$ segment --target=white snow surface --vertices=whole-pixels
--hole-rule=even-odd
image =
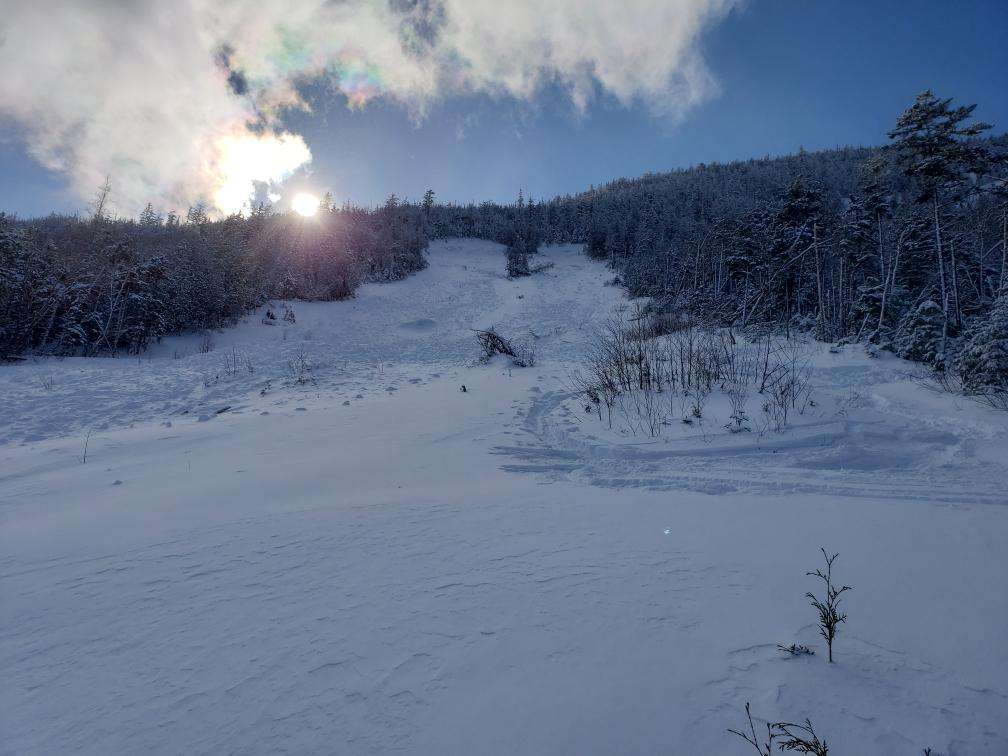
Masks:
[[[668,429],[660,440],[605,427],[571,395],[568,379],[595,328],[627,299],[577,247],[546,248],[541,256],[556,267],[524,280],[506,280],[501,246],[468,240],[432,244],[429,269],[401,282],[363,287],[352,301],[291,304],[297,322],[261,323],[263,310],[212,336],[213,350],[201,352],[202,335],[169,338],[138,359],[40,359],[0,368],[0,753],[746,754],[749,747],[725,728],[744,728],[747,700],[758,720],[811,721],[835,754],[1008,754],[1008,415],[920,386],[906,362],[811,343],[815,404],[784,432],[729,434],[716,400],[701,423]],[[839,553],[834,574],[851,587],[831,666],[804,592],[820,590],[806,572],[821,566],[820,546]],[[540,360],[530,369],[480,363],[472,329],[490,327],[535,341]],[[794,642],[812,645],[815,656],[790,658],[776,648]]]

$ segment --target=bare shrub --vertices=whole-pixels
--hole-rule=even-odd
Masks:
[[[488,360],[498,354],[505,355],[511,358],[512,363],[517,367],[533,367],[536,362],[536,353],[534,339],[517,340],[513,341],[503,336],[492,327],[486,330],[476,330],[476,337],[483,351],[483,359]]]
[[[239,370],[240,358],[237,348],[233,346],[230,350],[224,354],[222,372],[225,377],[232,377],[238,374]]]
[[[736,735],[752,746],[760,756],[771,756],[775,743],[780,751],[790,751],[818,756],[828,756],[828,746],[825,740],[821,740],[815,732],[810,720],[806,719],[803,725],[786,722],[766,722],[767,733],[762,743],[757,735],[751,714],[749,702],[745,707],[749,726],[748,732],[728,728],[728,732]]]
[[[288,377],[293,384],[300,385],[307,385],[305,384],[317,385],[317,381],[314,375],[311,363],[303,348],[300,348],[296,354],[287,360],[287,369]]]
[[[935,392],[943,392],[967,397],[971,400],[1000,411],[1008,411],[1008,387],[994,386],[984,386],[966,387],[960,374],[951,370],[931,370],[921,369],[910,376],[918,385]]]
[[[721,387],[729,401],[731,409],[730,422],[725,427],[730,431],[735,433],[749,429],[746,425],[749,419],[746,410],[750,383],[755,379],[758,362],[756,350],[748,346],[739,344],[730,330],[719,331],[719,339],[714,344],[721,377]]]
[[[686,391],[677,393],[679,412],[679,416],[684,424],[692,424],[693,420],[691,411],[690,410],[690,393]]]
[[[769,398],[763,403],[763,411],[769,416],[775,431],[781,432],[787,425],[792,402],[789,385],[785,383],[775,383],[771,388]]]
[[[737,433],[744,430],[750,430],[746,424],[749,420],[746,410],[747,401],[749,394],[747,384],[739,381],[733,381],[725,384],[725,392],[731,407],[730,423],[725,426],[730,432]]]
[[[825,573],[820,569],[805,574],[821,579],[824,583],[826,592],[822,601],[811,592],[806,593],[812,607],[816,609],[819,615],[819,629],[828,646],[828,662],[833,663],[832,649],[838,625],[846,621],[848,615],[839,613],[838,607],[843,593],[852,589],[847,585],[837,588],[832,581],[831,568],[838,554],[828,555],[824,548],[821,548],[826,564]]]
[[[737,735],[755,748],[756,752],[762,756],[772,756],[772,748],[776,735],[773,726],[770,722],[766,722],[767,737],[761,745],[760,739],[757,735],[751,714],[750,705],[748,701],[745,706],[749,727],[749,733],[729,728],[727,732]]]
[[[502,354],[514,357],[514,352],[508,340],[498,334],[494,328],[492,327],[486,330],[476,330],[476,336],[479,343],[483,350],[484,359],[489,359],[498,354]]]
[[[212,332],[208,330],[203,332],[201,338],[198,349],[200,354],[206,354],[214,350],[215,344]]]
[[[809,356],[799,345],[789,341],[785,341],[769,347],[764,364],[764,371],[760,381],[762,386],[761,393],[768,395],[763,405],[763,410],[768,416],[775,430],[779,432],[786,427],[793,412],[804,413],[811,401],[811,369]]]
[[[610,426],[614,406],[631,432],[658,436],[674,416],[688,424],[703,419],[708,398],[717,389],[728,398],[732,413],[725,427],[734,433],[749,429],[748,401],[753,393],[765,393],[764,410],[768,417],[765,426],[783,430],[794,412],[803,413],[811,402],[811,371],[805,346],[767,335],[750,343],[740,339],[730,329],[711,329],[679,320],[670,333],[656,328],[653,314],[639,305],[618,311],[598,330],[585,358],[584,372],[577,372],[570,381],[575,392],[602,417],[602,405],[606,407]],[[654,396],[668,393],[668,400],[654,402]]]
[[[255,368],[250,355],[242,353],[233,345],[231,349],[225,353],[223,360],[222,374],[227,378],[234,377],[245,371],[250,375],[254,374]]]
[[[583,373],[579,370],[571,371],[569,378],[569,384],[574,393],[585,398],[588,407],[594,407],[601,423],[602,419],[602,407],[605,406],[607,426],[612,427],[612,415],[618,393],[618,389],[605,371],[596,369],[601,366],[590,364],[588,373]]]
[[[89,442],[94,430],[89,428],[84,438],[81,454],[77,456],[80,464],[86,464],[87,460]]]
[[[710,392],[701,387],[699,387],[691,393],[692,400],[690,408],[690,412],[693,418],[699,420],[703,418],[703,411]]]

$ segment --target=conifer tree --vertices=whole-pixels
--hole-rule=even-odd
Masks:
[[[956,321],[961,326],[961,319],[955,261],[952,257],[951,286],[947,268],[942,216],[947,204],[959,200],[967,193],[982,188],[982,184],[972,183],[972,179],[986,176],[997,159],[983,143],[975,138],[992,127],[984,122],[965,123],[971,118],[976,105],[952,107],[952,98],[939,99],[928,89],[918,95],[913,105],[903,112],[889,136],[893,142],[898,168],[916,184],[916,203],[930,206],[933,224],[934,246],[940,289],[940,303],[944,318],[948,321],[950,300],[956,304]],[[948,323],[943,328],[943,343]]]
[[[149,201],[139,217],[139,224],[145,227],[158,227],[161,223],[161,217],[154,209],[151,203]]]
[[[917,308],[906,316],[899,326],[900,336],[897,343],[898,354],[905,359],[930,364],[940,368],[944,363],[944,332],[945,318],[941,307],[932,297],[920,303]]]
[[[965,387],[969,390],[975,391],[990,387],[1004,388],[1008,389],[1008,294],[1002,294],[995,301],[987,319],[978,319],[973,327],[966,333],[966,342],[958,361],[958,367]]]

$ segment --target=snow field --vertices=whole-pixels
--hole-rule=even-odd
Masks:
[[[200,353],[201,335],[168,339],[141,360],[48,360],[0,368],[0,538],[0,751],[7,753],[259,752],[374,753],[745,753],[745,744],[724,730],[744,726],[746,700],[757,717],[800,721],[808,716],[836,754],[1002,753],[1008,751],[1008,649],[1005,645],[1008,419],[966,400],[931,393],[908,378],[906,362],[816,347],[812,354],[816,405],[782,433],[730,433],[722,427],[726,406],[713,396],[704,428],[674,424],[654,440],[588,419],[567,384],[592,332],[623,299],[603,269],[568,247],[544,251],[555,267],[528,280],[506,281],[499,246],[457,240],[432,245],[429,269],[403,282],[364,287],[351,302],[293,304],[297,323],[264,326],[259,313],[214,337],[214,350]],[[820,567],[819,545],[840,553],[834,573],[852,587],[830,666],[804,593],[819,588],[804,572]],[[528,370],[478,362],[473,329],[494,325],[506,335],[534,333],[541,362]],[[232,348],[252,359],[254,371],[214,379]],[[294,383],[287,363],[303,352],[314,381]],[[814,657],[786,658],[776,644],[814,645]],[[92,430],[86,465],[79,462],[86,431]]]

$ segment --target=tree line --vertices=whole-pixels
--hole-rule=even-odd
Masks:
[[[430,190],[419,203],[401,202],[394,195],[378,210],[324,205],[312,221],[263,208],[213,221],[200,206],[163,218],[150,207],[136,220],[108,218],[105,209],[108,186],[100,192],[92,218],[56,216],[25,221],[0,214],[0,358],[31,352],[88,353],[138,352],[163,334],[224,325],[271,297],[334,299],[350,296],[362,281],[397,279],[423,267],[427,238],[477,237],[505,244],[508,275],[526,275],[540,243],[584,243],[587,255],[608,262],[631,294],[650,297],[655,319],[689,316],[719,325],[767,325],[809,331],[822,340],[862,340],[942,370],[953,366],[972,387],[1008,380],[1008,137],[985,137],[991,126],[973,119],[975,106],[959,106],[926,90],[899,116],[884,147],[840,149],[696,167],[613,182],[581,193],[538,202],[520,195],[513,204],[458,205],[438,203]]]
[[[60,216],[22,220],[0,213],[0,360],[29,353],[86,354],[138,353],[165,334],[225,326],[271,298],[338,299],[350,296],[362,282],[400,279],[425,266],[426,237],[420,211],[391,197],[384,207],[373,210],[324,204],[311,220],[288,213],[275,213],[263,205],[249,214],[211,220],[202,206],[191,208],[184,219],[173,213],[163,218],[149,206],[137,220],[108,217],[105,211],[107,186],[100,192],[91,218]]]

